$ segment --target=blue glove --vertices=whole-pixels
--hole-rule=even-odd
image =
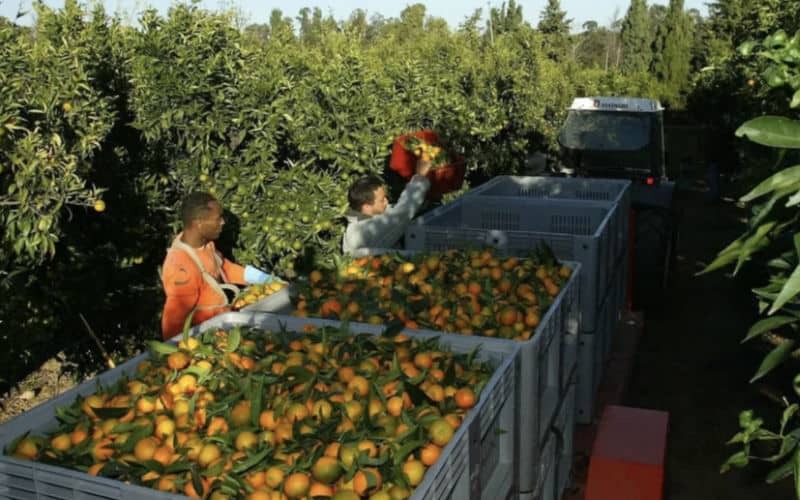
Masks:
[[[252,266],[246,265],[244,273],[244,279],[250,284],[256,284],[271,283],[275,280],[273,276],[258,269]]]

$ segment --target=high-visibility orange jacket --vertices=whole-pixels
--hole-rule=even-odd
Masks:
[[[181,241],[182,232],[173,242],[163,263],[162,282],[166,295],[166,300],[162,317],[162,333],[164,339],[168,339],[182,332],[184,323],[191,312],[196,309],[192,321],[193,326],[199,324],[212,317],[230,310],[228,297],[224,293],[224,288],[232,288],[229,284],[245,285],[244,268],[224,258],[216,249],[213,241],[200,248],[193,248]]]

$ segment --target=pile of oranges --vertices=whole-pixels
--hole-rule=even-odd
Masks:
[[[212,499],[245,498],[249,500],[315,498],[390,500],[408,498],[458,429],[492,374],[492,367],[474,360],[473,355],[440,351],[435,339],[421,341],[402,334],[380,336],[354,335],[343,329],[307,327],[301,336],[253,329],[210,330],[197,338],[186,337],[176,345],[154,343],[152,358],[141,362],[133,375],[57,411],[60,425],[46,436],[22,435],[5,451],[19,458],[42,461],[165,491]]]
[[[490,250],[459,251],[450,250],[440,254],[421,254],[410,257],[386,255],[359,258],[343,263],[339,269],[328,271],[314,270],[306,283],[298,283],[293,299],[297,315],[303,317],[319,317],[381,324],[386,321],[399,320],[408,328],[421,328],[470,335],[479,335],[524,341],[531,338],[545,313],[571,274],[571,269],[550,259],[503,257]]]
[[[232,309],[236,311],[253,304],[287,287],[287,283],[280,281],[274,281],[271,283],[266,283],[262,285],[252,285],[243,290],[233,302]]]

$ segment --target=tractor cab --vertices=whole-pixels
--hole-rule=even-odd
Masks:
[[[675,184],[667,179],[666,170],[663,108],[657,100],[625,97],[581,97],[573,100],[559,136],[561,151],[561,164],[556,169],[556,173],[589,178],[618,178],[631,180],[631,250],[629,254],[633,273],[633,298],[634,306],[652,310],[662,307],[662,299],[675,266],[678,241],[678,215],[673,204]]]
[[[616,97],[584,97],[574,99],[560,133],[559,142],[562,152],[561,160],[563,173],[584,177],[622,178],[632,180],[635,184],[658,185],[666,181],[663,124],[663,109],[658,101],[640,98]]]

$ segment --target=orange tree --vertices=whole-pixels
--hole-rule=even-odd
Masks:
[[[174,207],[189,190],[206,190],[215,194],[229,211],[223,242],[238,261],[253,263],[289,276],[298,258],[311,255],[329,263],[339,250],[347,186],[356,175],[383,172],[394,136],[426,126],[435,128],[467,161],[471,176],[521,172],[530,151],[556,149],[555,139],[563,111],[573,96],[588,93],[641,93],[647,88],[647,75],[622,76],[583,70],[570,61],[557,64],[538,53],[539,35],[528,26],[489,38],[467,28],[452,31],[440,20],[424,18],[424,7],[413,6],[399,19],[362,30],[327,22],[315,24],[313,36],[296,38],[285,26],[260,39],[235,27],[232,15],[207,13],[193,5],[177,5],[164,16],[147,10],[135,29],[97,9],[89,15],[73,0],[57,11],[38,4],[37,24],[31,31],[5,23],[0,29],[0,202],[3,225],[0,260],[4,301],[0,306],[5,326],[20,332],[7,355],[11,361],[27,351],[54,346],[55,332],[67,332],[63,340],[88,339],[76,314],[84,311],[106,342],[129,336],[155,336],[161,295],[156,270],[178,225]]]
[[[797,208],[800,203],[800,165],[786,167],[787,163],[799,159],[795,151],[800,150],[800,121],[795,110],[800,109],[800,31],[792,37],[779,30],[759,43],[749,42],[739,47],[743,56],[750,56],[753,51],[766,62],[762,76],[767,87],[778,93],[765,96],[788,104],[791,111],[784,116],[763,116],[744,123],[735,134],[759,145],[779,150],[778,161],[770,175],[742,198],[742,202],[756,202],[745,233],[721,252],[704,272],[735,264],[735,272],[759,253],[772,256],[767,265],[771,272],[768,284],[754,291],[764,317],[750,328],[744,341],[765,340],[775,344],[751,380],[759,380],[789,358],[800,355],[795,347],[797,330],[800,325],[800,225]],[[800,407],[795,397],[786,397],[784,410],[777,430],[769,429],[762,418],[757,417],[750,409],[739,415],[740,430],[729,443],[741,445],[742,449],[733,454],[722,467],[723,473],[733,467],[743,467],[753,460],[764,460],[778,465],[767,477],[769,483],[793,476],[800,499],[800,453],[797,414]],[[800,396],[800,374],[793,381],[795,392]]]

